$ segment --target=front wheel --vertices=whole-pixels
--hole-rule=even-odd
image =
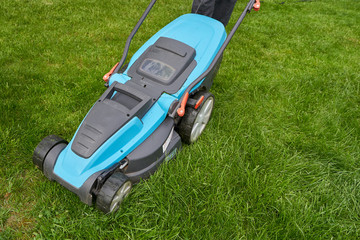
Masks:
[[[191,107],[186,107],[185,114],[181,121],[179,125],[179,134],[184,142],[188,144],[192,144],[199,138],[209,121],[211,116],[214,104],[214,95],[209,92],[200,91],[194,95],[193,99],[199,100],[201,96],[204,96],[204,100],[198,109],[195,109]]]
[[[37,145],[37,146],[34,151],[33,156],[33,163],[42,171],[43,171],[43,167],[46,156],[48,155],[53,148],[59,144],[68,144],[68,142],[60,137],[56,135],[50,135],[46,137]]]
[[[115,212],[119,209],[120,205],[130,192],[132,187],[132,184],[126,175],[120,172],[115,172],[106,180],[99,193],[97,197],[96,203],[97,207],[105,213],[110,213]]]

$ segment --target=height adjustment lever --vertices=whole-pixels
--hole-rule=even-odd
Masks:
[[[189,93],[187,92],[186,92],[181,102],[180,106],[181,107],[177,109],[177,112],[178,116],[183,117],[185,114],[185,108],[189,97]]]

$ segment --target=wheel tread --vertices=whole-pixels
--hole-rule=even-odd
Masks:
[[[96,201],[96,205],[99,209],[105,213],[110,213],[110,209],[111,203],[116,193],[121,187],[125,183],[130,180],[129,179],[126,175],[121,172],[115,172],[106,180],[104,184],[101,188],[99,193],[98,193]]]

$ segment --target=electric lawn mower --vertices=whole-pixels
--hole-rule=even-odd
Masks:
[[[210,118],[214,104],[214,97],[209,91],[221,62],[223,52],[247,13],[253,9],[258,10],[260,6],[259,0],[250,0],[228,36],[222,23],[209,17],[196,14],[186,14],[174,20],[149,39],[133,56],[128,64],[123,66],[133,37],[157,0],[152,0],[128,38],[120,62],[108,73],[104,77],[107,89],[89,111],[75,133],[70,143],[55,135],[46,136],[34,150],[33,162],[44,174],[48,179],[56,181],[69,190],[77,194],[81,201],[89,205],[94,204],[105,213],[116,211],[122,201],[129,193],[133,184],[150,176],[162,162],[173,159],[181,147],[181,141],[191,144],[199,138]]]

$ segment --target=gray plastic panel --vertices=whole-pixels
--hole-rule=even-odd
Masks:
[[[179,135],[174,131],[171,137],[171,140],[165,152],[153,159],[154,160],[151,164],[147,166],[142,166],[145,168],[140,169],[137,171],[129,173],[125,173],[133,183],[137,183],[138,182],[142,179],[147,179],[149,176],[155,172],[162,162],[167,161],[168,161],[175,158],[177,154],[181,149],[181,139]]]
[[[127,82],[132,82],[144,87],[151,89],[146,91],[155,91],[157,96],[159,93],[165,92],[171,94],[176,93],[182,86],[197,64],[194,58],[196,54],[195,49],[179,41],[161,36],[157,41],[144,52],[134,63],[130,68],[127,73],[132,79]],[[161,62],[165,65],[170,66],[174,71],[170,78],[157,77],[150,73],[144,72],[141,68],[142,64],[149,59],[153,59],[155,61]]]
[[[165,142],[169,136],[174,127],[174,120],[171,118],[166,118],[162,124],[155,130],[153,134],[148,137],[142,144],[130,153],[127,157],[129,163],[126,172],[127,173],[135,172],[143,169],[150,165],[158,159],[163,153],[163,149],[162,147]]]
[[[80,127],[74,139],[71,149],[78,155],[84,158],[88,158],[108,139],[131,119],[135,116],[139,117],[141,119],[148,110],[152,104],[152,100],[148,95],[135,89],[116,82],[114,82],[95,104],[86,117]]]

